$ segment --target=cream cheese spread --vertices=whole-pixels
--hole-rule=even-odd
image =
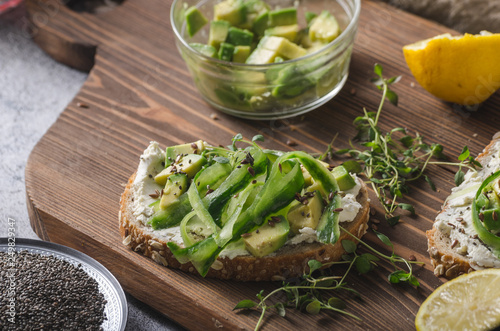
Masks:
[[[157,184],[154,179],[155,175],[164,169],[165,152],[160,148],[158,143],[153,141],[144,152],[141,156],[139,164],[134,181],[131,188],[133,197],[133,214],[149,231],[153,230],[147,223],[155,211],[149,205],[156,201],[149,195],[155,193],[155,190],[161,191],[163,187]],[[353,221],[362,206],[355,200],[361,188],[361,180],[353,174],[356,185],[351,189],[344,192],[341,202],[343,210],[339,214],[339,218],[340,222],[348,222]],[[311,228],[302,228],[299,234],[289,239],[284,245],[296,245],[304,242],[309,243],[317,241],[316,231]],[[176,226],[170,228],[159,230],[154,230],[155,234],[158,238],[164,238],[183,247],[183,241],[180,232],[180,227]],[[237,256],[246,255],[250,254],[243,245],[232,244],[228,246],[220,253],[220,257],[224,257],[233,258]]]
[[[488,155],[484,156],[481,161],[483,168],[477,171],[469,171],[466,175],[463,182],[460,186],[453,188],[450,197],[446,200],[448,205],[443,212],[438,215],[434,224],[442,233],[448,235],[452,243],[453,250],[471,260],[471,267],[475,269],[481,269],[487,267],[496,267],[500,268],[500,261],[485,244],[480,241],[474,228],[472,220],[472,204],[477,191],[483,180],[496,171],[500,169],[500,141],[496,141],[489,149]]]

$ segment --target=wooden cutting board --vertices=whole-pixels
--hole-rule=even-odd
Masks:
[[[233,136],[240,131],[246,138],[262,133],[266,139],[264,147],[287,150],[294,149],[316,152],[323,152],[334,135],[339,132],[334,148],[345,148],[356,133],[351,121],[362,113],[362,106],[375,111],[381,94],[370,82],[374,62],[382,64],[387,76],[403,74],[403,79],[393,88],[400,96],[400,107],[387,105],[379,122],[384,131],[399,126],[424,135],[429,143],[437,142],[444,145],[446,154],[454,160],[466,144],[476,156],[500,127],[500,98],[498,92],[475,112],[465,112],[430,96],[414,80],[404,62],[401,47],[405,44],[446,32],[454,32],[439,25],[373,1],[363,1],[358,35],[352,58],[349,80],[343,90],[336,98],[319,109],[298,118],[272,121],[247,121],[224,115],[209,107],[197,93],[183,61],[177,52],[169,21],[170,0],[128,0],[113,10],[102,14],[77,13],[64,6],[60,0],[28,0],[27,5],[34,40],[57,61],[82,70],[90,70],[89,77],[78,94],[32,151],[26,170],[26,188],[32,226],[41,238],[78,249],[101,262],[116,276],[126,291],[189,329],[253,329],[259,316],[257,312],[233,312],[232,308],[239,300],[252,298],[262,289],[269,291],[277,287],[277,283],[244,283],[205,279],[164,268],[125,247],[119,235],[117,218],[120,195],[128,178],[136,168],[139,156],[152,139],[166,146],[203,139],[213,144],[228,144]],[[265,320],[264,330],[298,329],[410,330],[420,304],[442,281],[433,275],[426,250],[425,231],[429,229],[435,216],[453,184],[453,169],[434,166],[429,172],[439,190],[433,193],[424,182],[416,183],[407,201],[415,205],[418,215],[414,217],[404,215],[402,223],[392,229],[382,221],[378,229],[392,238],[398,255],[408,258],[411,254],[427,264],[415,272],[422,285],[420,289],[389,285],[387,276],[391,269],[385,265],[365,276],[352,275],[348,283],[362,294],[362,300],[349,298],[349,310],[362,318],[362,322],[336,314],[307,315],[290,310],[284,319],[271,312]],[[370,232],[365,239],[380,249],[386,250]],[[376,212],[372,219],[384,219],[380,208],[375,201],[371,204]],[[287,146],[288,139],[297,142],[297,147]]]

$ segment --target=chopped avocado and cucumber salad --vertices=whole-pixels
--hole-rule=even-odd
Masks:
[[[341,27],[332,12],[325,10],[315,13],[311,12],[299,13],[295,7],[274,9],[262,0],[224,0],[213,6],[213,18],[210,22],[198,7],[189,7],[185,13],[185,24],[188,40],[194,37],[195,42],[188,42],[191,48],[208,57],[236,64],[261,65],[270,65],[266,69],[260,70],[233,67],[230,75],[221,68],[221,75],[206,72],[217,71],[213,68],[207,70],[205,63],[193,62],[191,66],[200,66],[193,75],[196,83],[204,95],[228,108],[249,111],[256,111],[299,106],[328,94],[342,79],[347,73],[350,51],[335,55],[324,54],[318,55],[317,51],[322,49],[340,35]],[[315,55],[302,61],[287,61],[298,59],[314,53]],[[204,33],[196,34],[205,27]]]
[[[325,10],[318,14],[310,12],[305,12],[305,19],[307,26],[300,28],[298,22],[297,11],[295,7],[272,10],[268,4],[260,0],[225,0],[214,5],[214,17],[210,22],[197,7],[189,7],[185,14],[187,34],[192,37],[207,24],[210,24],[208,41],[204,44],[200,43],[190,43],[191,47],[208,56],[217,58],[224,61],[251,64],[267,64],[295,59],[306,55],[321,48],[335,39],[342,32],[336,19],[329,11]]]
[[[168,147],[165,154],[165,168],[154,177],[155,182],[165,187],[151,206],[155,211],[148,222],[155,231],[179,225],[184,249],[172,242],[167,244],[180,263],[191,262],[204,277],[220,252],[228,246],[245,248],[252,255],[258,257],[269,255],[283,246],[289,238],[299,234],[302,229],[307,227],[316,230],[318,242],[335,243],[339,237],[339,214],[341,210],[341,193],[356,186],[355,180],[344,166],[332,168],[303,151],[283,152],[263,149],[254,142],[248,142],[247,148],[236,148],[234,141],[242,140],[238,134],[228,148],[210,146],[202,141]]]

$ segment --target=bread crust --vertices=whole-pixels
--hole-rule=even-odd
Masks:
[[[450,280],[462,274],[471,272],[475,269],[471,267],[472,261],[465,256],[458,254],[451,249],[452,243],[450,239],[437,228],[433,227],[432,229],[427,231],[426,234],[428,241],[428,252],[430,256],[431,262],[434,268],[434,274],[437,276],[443,276]],[[482,163],[483,159],[489,154],[492,147],[500,138],[500,132],[493,136],[492,140],[484,149],[483,153],[479,154],[476,160]],[[438,215],[446,212],[449,207],[449,202],[444,205],[444,206]]]
[[[307,268],[307,262],[313,258],[321,262],[328,262],[340,260],[345,251],[340,242],[345,239],[353,239],[347,234],[342,232],[339,240],[335,244],[307,243],[286,246],[270,256],[261,257],[247,256],[238,256],[233,258],[225,257],[219,257],[209,270],[207,277],[223,279],[233,279],[241,281],[281,281],[291,278],[301,276]],[[167,241],[155,237],[151,230],[147,228],[133,216],[132,209],[133,199],[131,187],[135,178],[135,173],[130,178],[120,200],[119,224],[120,232],[124,244],[128,246],[133,250],[142,254],[160,264],[186,272],[198,274],[191,263],[180,264],[173,255],[167,246]],[[357,198],[362,207],[353,221],[342,224],[349,232],[359,238],[367,232],[370,208],[367,187],[363,184]]]

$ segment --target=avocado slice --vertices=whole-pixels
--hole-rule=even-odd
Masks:
[[[294,41],[297,36],[299,29],[299,28],[298,24],[292,24],[294,25],[278,26],[269,28],[264,31],[264,35],[269,36],[276,36],[285,38],[292,42],[294,42]]]
[[[341,191],[345,191],[350,189],[354,187],[356,183],[354,179],[349,173],[344,166],[338,166],[334,168],[331,171]]]
[[[177,173],[182,173],[187,174],[189,179],[193,178],[203,165],[207,164],[207,160],[204,156],[197,154],[182,154],[183,156],[175,163],[169,166],[162,171],[154,178],[156,182],[160,185],[166,185],[168,178],[173,175]]]
[[[208,20],[200,11],[197,7],[193,6],[189,8],[188,8],[186,12],[185,11],[186,27],[189,36],[192,37],[208,22]]]
[[[226,41],[228,34],[230,26],[230,23],[226,21],[222,20],[215,20],[217,21],[212,21],[210,22],[210,26],[208,44],[209,45],[213,47],[217,50],[219,49],[221,43]]]
[[[264,11],[258,16],[256,18],[253,23],[252,28],[255,33],[259,36],[263,36],[265,31],[268,27],[269,13],[269,11]]]
[[[183,154],[199,154],[205,149],[205,145],[202,140],[198,140],[198,141],[191,143],[182,144],[169,147],[166,148],[166,165],[169,165],[175,161],[178,155]]]
[[[233,62],[240,63],[245,63],[245,62],[249,56],[251,51],[251,47],[249,46],[236,46],[234,50],[233,57]]]
[[[315,195],[308,199],[308,203],[305,205],[300,203],[291,208],[287,216],[291,231],[295,234],[300,234],[299,230],[305,227],[316,229],[320,219],[322,212],[324,206],[322,200],[321,195],[319,191],[315,191]]]
[[[217,53],[216,49],[212,46],[204,44],[198,43],[190,43],[189,46],[191,47],[202,54],[209,57],[214,57],[218,54]]]
[[[269,14],[269,26],[273,27],[277,26],[290,25],[297,24],[297,10],[294,6],[289,8],[279,9],[278,10],[270,11]]]
[[[268,64],[273,63],[277,55],[275,51],[257,47],[249,56],[246,61],[247,64]]]
[[[340,35],[341,30],[337,21],[333,15],[329,11],[323,10],[320,15],[313,19],[310,25],[309,30],[309,36],[312,42],[317,40],[326,43],[330,42]]]
[[[235,47],[234,46],[234,45],[224,42],[220,44],[220,46],[218,54],[219,59],[225,61],[231,62],[233,57]]]
[[[270,50],[276,52],[276,56],[281,56],[287,59],[294,59],[306,55],[307,51],[303,48],[291,42],[285,38],[276,36],[266,36],[261,39],[257,48],[262,48]]]
[[[243,1],[239,0],[226,0],[219,3],[214,6],[214,16],[215,20],[223,20],[229,22],[232,26],[236,26],[244,22],[246,18],[246,8]]]
[[[244,46],[250,46],[252,42],[253,38],[253,33],[245,29],[242,29],[234,27],[230,27],[228,33],[227,37],[226,42],[231,44],[235,46],[243,45]]]
[[[187,175],[178,173],[170,175],[168,178],[163,191],[160,202],[160,209],[165,209],[179,198],[180,195],[187,191],[188,184],[188,180]]]
[[[268,255],[282,247],[287,240],[290,227],[285,217],[281,216],[275,216],[258,228],[250,233],[242,236],[247,250],[253,255],[257,257],[262,257]]]

